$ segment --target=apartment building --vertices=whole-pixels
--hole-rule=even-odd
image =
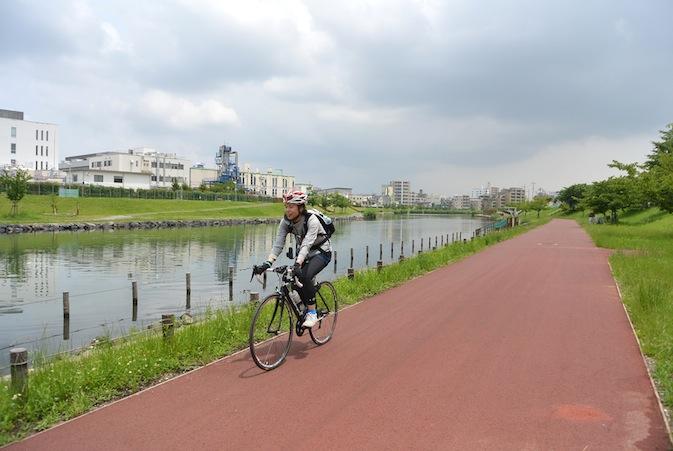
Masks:
[[[49,178],[51,174],[57,170],[58,154],[59,150],[58,143],[58,126],[52,123],[29,121],[24,119],[24,112],[0,109],[0,168],[14,168],[27,170],[34,179],[41,180]]]

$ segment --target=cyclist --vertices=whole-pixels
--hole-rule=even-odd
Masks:
[[[315,276],[328,265],[331,259],[332,250],[330,242],[320,220],[313,214],[307,213],[306,206],[308,195],[301,191],[291,191],[283,196],[285,207],[285,214],[279,225],[276,240],[267,261],[256,267],[256,272],[261,274],[272,265],[282,251],[288,234],[293,233],[297,247],[297,255],[292,273],[298,277],[303,286],[297,288],[301,298],[308,309],[302,326],[308,328],[316,324],[318,320],[315,301],[316,289],[312,281]]]

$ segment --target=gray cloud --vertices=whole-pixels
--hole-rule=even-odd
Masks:
[[[665,0],[639,4],[625,1],[571,2],[417,2],[413,1],[359,2],[273,2],[262,8],[251,2],[196,1],[94,3],[66,1],[7,1],[0,6],[0,82],[4,88],[0,107],[24,110],[29,118],[60,123],[63,155],[144,144],[211,164],[218,145],[225,141],[241,151],[242,159],[263,168],[276,167],[321,185],[349,185],[360,191],[373,191],[390,178],[410,178],[416,187],[447,193],[464,191],[505,169],[512,180],[529,180],[531,170],[557,184],[574,181],[572,172],[561,178],[548,166],[555,154],[560,163],[577,148],[603,155],[601,145],[640,142],[673,120],[673,91],[669,88],[673,64],[671,53],[673,4]],[[647,153],[647,148],[633,149],[633,160]],[[161,111],[161,105],[171,105],[180,111]]]

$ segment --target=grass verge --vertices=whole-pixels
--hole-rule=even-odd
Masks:
[[[0,381],[0,446],[16,440],[88,411],[98,405],[130,394],[172,376],[206,364],[247,346],[247,336],[254,305],[246,305],[230,311],[211,310],[197,323],[177,329],[171,341],[164,341],[160,332],[139,333],[114,343],[104,342],[82,355],[65,357],[47,362],[36,362],[29,378],[27,399],[12,394],[8,380]],[[452,244],[385,267],[379,273],[374,269],[358,272],[354,280],[342,278],[334,282],[342,306],[350,305],[401,284],[411,279],[475,253],[488,246],[520,234],[548,221],[549,217],[545,214],[541,219],[531,218],[529,222],[515,229],[498,232],[463,243]]]
[[[673,407],[673,304],[673,254],[673,215],[665,214],[656,208],[624,215],[617,225],[594,225],[588,223],[588,219],[580,215],[574,216],[587,231],[598,246],[617,250],[610,258],[614,276],[619,284],[624,302],[651,368],[654,379],[664,405],[669,412]]]
[[[280,218],[285,211],[282,203],[249,202],[220,200],[212,201],[194,200],[178,200],[111,198],[56,198],[57,212],[53,213],[51,196],[26,195],[19,205],[19,214],[14,216],[10,215],[11,204],[3,194],[0,198],[0,223],[9,224],[48,223],[115,222],[212,219],[235,218]],[[327,210],[330,216],[346,216],[358,213],[356,209],[350,208]],[[79,204],[79,214],[75,215],[77,208]]]

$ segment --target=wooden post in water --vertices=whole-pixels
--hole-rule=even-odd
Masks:
[[[334,273],[338,272],[337,271],[337,251],[335,250],[333,254],[334,254]]]
[[[392,261],[394,257],[394,242],[391,242],[390,252],[390,256],[391,260]]]
[[[174,332],[175,314],[162,314],[162,333],[164,339],[169,339],[173,337]]]
[[[404,255],[404,242],[402,239],[401,243],[400,252],[400,256],[403,257]]]
[[[137,283],[136,281],[132,281],[132,321],[137,321],[138,299]]]
[[[440,245],[443,246],[444,246],[444,235],[442,234],[441,236]]]
[[[11,380],[10,384],[12,392],[15,394],[20,395],[22,400],[25,401],[28,385],[28,354],[26,348],[12,348],[10,351],[10,364]]]
[[[69,340],[69,321],[70,317],[69,296],[69,292],[63,292],[63,340]]]
[[[438,238],[439,237],[435,236],[435,245],[434,247],[436,248],[438,244]]]
[[[380,255],[379,260],[382,261],[383,250],[382,243],[380,243]]]
[[[369,262],[369,247],[370,246],[366,245],[366,253],[365,251],[366,259],[366,266],[368,266]]]
[[[186,308],[188,311],[191,307],[191,273],[186,273]]]
[[[228,277],[229,295],[229,301],[233,301],[233,285],[234,267],[230,265],[228,268],[228,273],[229,279]]]
[[[421,244],[419,252],[422,252],[423,250],[423,244],[424,240],[422,239],[421,238],[420,243]]]
[[[353,268],[354,257],[354,253],[353,248],[350,248],[350,264],[349,268]]]
[[[412,257],[415,252],[415,240],[412,240],[412,246],[411,251]]]

